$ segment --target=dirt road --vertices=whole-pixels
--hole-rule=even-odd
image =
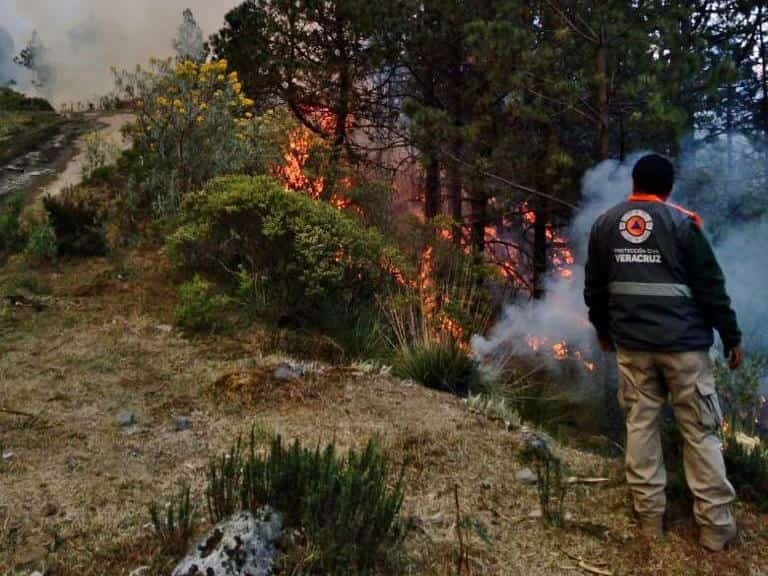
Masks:
[[[0,167],[0,198],[20,191],[33,197],[43,193],[56,195],[67,186],[75,185],[81,181],[84,157],[84,135],[96,129],[110,142],[119,149],[125,149],[130,144],[121,136],[121,128],[132,119],[130,114],[101,114],[87,114],[80,118],[64,124],[60,132],[36,148]]]
[[[75,154],[53,181],[45,185],[42,189],[42,194],[56,196],[65,188],[79,184],[82,180],[82,172],[86,154],[84,148],[85,133],[79,137],[73,144]],[[132,114],[122,114],[104,115],[95,117],[96,129],[105,140],[119,150],[126,150],[131,143],[122,135],[121,129],[132,120]]]

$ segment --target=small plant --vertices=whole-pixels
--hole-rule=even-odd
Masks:
[[[178,492],[171,500],[164,510],[154,501],[149,506],[149,512],[155,532],[161,540],[164,548],[168,553],[181,554],[187,549],[190,541],[194,535],[197,521],[195,506],[191,498],[191,490],[188,484],[180,487]]]
[[[469,515],[462,515],[460,506],[459,493],[459,487],[456,483],[454,486],[454,497],[455,513],[456,517],[455,526],[458,543],[458,550],[456,558],[456,572],[457,576],[464,574],[471,574],[470,557],[470,541],[473,536],[477,537],[489,550],[492,546],[491,539],[486,526],[478,519]]]
[[[722,360],[718,360],[715,365],[715,373],[718,395],[729,430],[734,431],[739,430],[751,435],[757,434],[756,423],[759,418],[760,403],[759,398],[759,391],[761,383],[768,375],[768,357],[758,354],[751,354],[746,358],[742,367],[736,371],[730,371]]]
[[[34,225],[30,231],[25,249],[25,253],[41,261],[54,261],[58,254],[58,246],[55,231],[48,220],[44,219]]]
[[[279,436],[272,439],[269,451],[263,455],[257,452],[253,433],[250,444],[246,449],[239,440],[226,455],[211,462],[207,495],[209,512],[213,521],[219,521],[239,509],[255,511],[266,504],[282,512],[286,526],[297,529],[304,541],[300,547],[307,551],[301,562],[304,573],[319,574],[366,574],[386,564],[390,555],[399,552],[405,533],[399,515],[403,499],[402,474],[394,486],[389,485],[390,470],[388,462],[375,442],[370,442],[361,452],[351,451],[345,456],[339,455],[332,443],[324,448],[306,449],[297,442],[287,446]]]
[[[224,312],[231,303],[230,299],[225,295],[215,293],[212,284],[197,274],[192,280],[182,285],[179,289],[178,295],[179,299],[175,311],[176,321],[179,326],[192,331],[212,330],[220,326]]]
[[[443,338],[432,341],[426,341],[409,343],[397,350],[393,363],[393,374],[401,378],[412,380],[430,388],[447,391],[457,394],[462,395],[473,389],[478,381],[478,374],[476,365],[467,352],[454,341],[448,338]]]
[[[521,454],[522,460],[533,466],[537,477],[537,488],[542,515],[545,521],[557,527],[563,527],[565,523],[564,504],[568,489],[565,467],[560,458],[553,454],[546,440],[534,435],[527,439],[525,448]]]
[[[19,192],[9,197],[0,211],[0,253],[10,253],[20,249],[23,245],[23,235],[21,227],[21,214],[24,207],[24,194]]]
[[[52,228],[55,233],[59,254],[63,256],[103,256],[107,251],[104,228],[104,224],[109,208],[109,195],[83,185],[83,186],[65,188],[58,196],[43,197],[43,205]]]
[[[467,398],[467,406],[471,409],[481,413],[493,419],[502,420],[508,428],[518,428],[523,424],[519,414],[515,408],[509,403],[507,398],[499,394],[482,392],[474,395],[471,392]]]
[[[81,170],[83,179],[87,180],[98,170],[103,168],[114,162],[119,154],[119,149],[117,145],[104,136],[102,132],[98,131],[93,131],[85,135],[83,139],[84,145],[84,158]]]
[[[724,457],[729,478],[741,498],[754,503],[762,511],[768,511],[768,449],[761,445],[757,445],[750,448],[737,441],[735,434],[729,433],[725,440]]]

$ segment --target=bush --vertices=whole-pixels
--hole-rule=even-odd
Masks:
[[[479,389],[480,378],[477,366],[466,350],[462,348],[453,340],[448,338],[409,343],[397,350],[393,362],[393,374],[401,378],[409,379],[431,388],[447,391],[457,394],[464,395],[470,391]]]
[[[387,566],[389,555],[400,552],[405,533],[399,518],[403,497],[402,478],[391,488],[388,484],[390,470],[388,462],[374,442],[370,442],[362,452],[351,451],[344,457],[338,455],[332,443],[324,449],[306,450],[297,441],[289,447],[278,437],[274,438],[266,456],[257,453],[253,436],[247,449],[238,441],[229,453],[211,462],[207,498],[212,521],[219,521],[239,509],[254,511],[267,504],[282,512],[286,526],[298,529],[304,541],[302,546],[308,553],[301,558],[302,573],[323,574],[365,574]]]
[[[729,428],[733,432],[740,430],[751,435],[757,434],[756,423],[759,417],[760,401],[759,392],[762,381],[768,376],[768,357],[758,354],[750,354],[740,369],[736,371],[729,370],[726,364],[719,358],[715,365],[715,374],[719,399]]]
[[[47,100],[40,98],[26,96],[7,87],[0,87],[0,111],[31,111],[54,112],[54,108]]]
[[[18,250],[23,246],[24,238],[21,225],[21,215],[24,208],[24,194],[20,192],[10,196],[0,210],[0,254],[4,253],[6,254],[14,252]]]
[[[188,270],[217,275],[238,286],[240,294],[259,294],[262,301],[270,305],[261,311],[277,313],[279,317],[292,316],[317,323],[319,308],[332,302],[341,309],[351,309],[373,302],[375,294],[393,280],[389,271],[393,262],[399,262],[399,256],[376,231],[364,227],[351,217],[331,206],[298,193],[287,191],[271,178],[265,176],[251,177],[234,176],[212,180],[201,192],[190,194],[180,211],[182,224],[169,240],[170,251],[175,260]]]
[[[523,462],[533,465],[537,476],[537,490],[543,518],[547,522],[562,528],[565,524],[564,504],[568,489],[567,476],[565,466],[560,458],[553,454],[545,439],[534,435],[526,439],[526,444],[521,454]]]
[[[171,59],[161,60],[152,59],[148,69],[138,68],[132,72],[115,72],[117,90],[123,98],[133,103],[137,109],[136,120],[127,130],[133,141],[133,151],[136,157],[134,182],[150,196],[153,209],[161,215],[174,214],[185,194],[201,186],[213,176],[247,170],[254,152],[248,133],[253,102],[244,96],[236,71],[227,73],[227,62],[222,60],[198,64],[191,61],[176,63]]]
[[[107,250],[104,228],[104,223],[107,218],[108,206],[108,200],[105,196],[101,196],[86,186],[65,189],[59,196],[44,197],[43,204],[52,228],[55,234],[59,254],[63,256],[97,256],[104,255]]]
[[[55,232],[48,220],[44,219],[34,225],[30,231],[25,248],[25,253],[41,261],[51,261],[57,258],[58,252],[57,240]]]
[[[102,169],[111,164],[116,160],[119,154],[119,149],[117,145],[111,141],[101,131],[94,131],[84,135],[84,159],[82,167],[82,175],[84,180],[89,179],[95,171]]]
[[[149,507],[150,516],[155,532],[162,542],[164,550],[171,554],[181,554],[185,552],[195,532],[197,516],[194,504],[190,498],[190,486],[181,486],[176,496],[173,497],[163,513],[160,506],[156,502],[152,502]]]
[[[724,457],[729,479],[742,499],[755,503],[761,511],[768,512],[768,451],[765,447],[760,445],[749,448],[736,441],[735,435],[728,435],[725,442]]]
[[[179,326],[193,331],[212,330],[221,325],[224,312],[230,304],[230,300],[227,296],[215,293],[214,287],[210,283],[197,274],[192,280],[184,284],[179,288],[178,297],[178,303],[175,311],[176,321]]]

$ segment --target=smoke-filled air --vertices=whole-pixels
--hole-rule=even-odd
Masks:
[[[13,80],[24,91],[45,96],[59,106],[95,99],[111,91],[114,83],[109,68],[132,68],[139,64],[145,64],[150,57],[165,57],[174,54],[173,38],[177,38],[183,10],[191,9],[198,24],[206,36],[218,30],[226,11],[236,4],[235,0],[140,0],[125,2],[117,0],[0,0],[0,87]],[[38,47],[36,68],[28,69],[12,61],[35,36]],[[40,70],[45,78],[37,78]]]
[[[676,164],[678,177],[672,200],[698,212],[703,218],[705,232],[712,242],[715,253],[727,279],[727,286],[744,333],[745,347],[752,352],[768,353],[768,298],[757,287],[768,286],[765,248],[768,244],[768,215],[751,214],[747,207],[755,203],[768,156],[763,148],[740,135],[721,137],[693,149],[684,145]],[[472,341],[473,351],[493,368],[496,362],[510,354],[524,356],[534,354],[548,360],[552,367],[558,367],[558,359],[574,352],[588,357],[597,351],[594,330],[589,323],[583,296],[584,270],[590,230],[597,217],[610,208],[627,199],[632,191],[632,167],[644,153],[634,153],[623,161],[607,160],[588,170],[582,180],[582,199],[572,221],[567,236],[575,258],[572,277],[553,273],[546,279],[546,296],[541,300],[522,299],[505,306],[501,319],[486,336],[476,335]]]
[[[768,4],[761,0],[0,0],[0,574],[52,576],[249,576],[402,576],[768,576]]]

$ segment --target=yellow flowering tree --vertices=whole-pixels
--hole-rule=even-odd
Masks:
[[[149,68],[138,67],[133,71],[114,71],[117,89],[122,96],[132,102],[136,111],[136,120],[128,128],[140,168],[140,183],[152,197],[156,209],[161,213],[175,212],[184,194],[200,187],[209,179],[222,174],[247,171],[254,161],[254,151],[250,137],[253,102],[244,96],[237,72],[229,72],[226,60],[202,62],[151,59]]]

